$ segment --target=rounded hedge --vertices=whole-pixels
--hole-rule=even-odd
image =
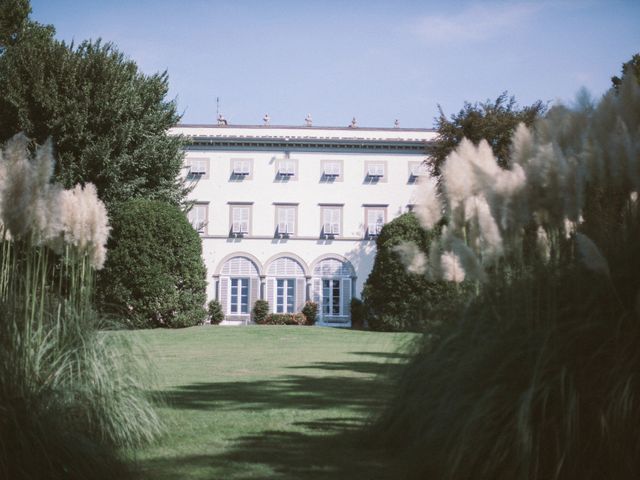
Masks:
[[[204,307],[206,299],[206,270],[201,254],[201,239],[180,209],[164,202],[145,199],[135,199],[115,205],[109,215],[112,228],[105,267],[98,275],[97,301],[102,311],[120,316],[132,327],[141,328],[168,327],[172,328],[192,326],[201,323],[205,318],[207,313]]]
[[[424,275],[409,273],[396,250],[397,246],[404,242],[413,242],[427,255],[432,241],[437,239],[440,233],[439,226],[430,231],[424,231],[414,213],[405,213],[384,226],[376,242],[377,251],[372,271],[365,283],[363,290],[364,313],[356,312],[365,316],[371,330],[386,331],[425,331],[434,323],[444,321],[451,305],[455,305],[466,287],[441,281],[435,282],[429,281]]]

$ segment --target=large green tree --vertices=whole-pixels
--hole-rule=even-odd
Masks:
[[[39,143],[52,138],[58,160],[55,169],[56,178],[67,187],[79,183],[92,182],[97,186],[99,195],[108,205],[134,197],[154,198],[176,204],[184,199],[184,185],[177,180],[182,164],[182,139],[168,135],[168,129],[179,121],[175,102],[167,99],[168,77],[166,72],[150,75],[142,74],[134,62],[126,57],[111,44],[98,41],[85,41],[77,46],[56,40],[53,28],[32,22],[25,15],[25,0],[2,0],[0,7],[0,43],[4,49],[0,59],[0,143],[20,131]],[[20,11],[11,10],[17,5]]]
[[[488,100],[478,103],[465,102],[463,108],[457,113],[448,118],[439,105],[439,116],[434,120],[438,136],[430,153],[433,159],[432,167],[435,174],[439,174],[440,168],[448,155],[456,148],[463,138],[467,138],[477,144],[483,139],[487,140],[502,167],[507,167],[511,137],[518,124],[522,122],[529,126],[546,111],[546,104],[539,100],[529,106],[519,107],[514,96],[509,96],[507,92],[503,92],[495,101]]]
[[[620,77],[614,75],[611,79],[613,86],[617,91],[619,87],[622,83],[624,77],[630,74],[634,75],[640,83],[640,54],[634,54],[630,60],[622,65],[622,72]]]

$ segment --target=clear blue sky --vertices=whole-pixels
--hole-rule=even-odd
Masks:
[[[557,1],[519,2],[363,0],[338,1],[104,0],[32,0],[32,19],[56,26],[58,38],[68,41],[100,38],[113,42],[139,65],[145,74],[168,69],[172,98],[176,98],[185,123],[211,123],[215,119],[216,97],[220,97],[221,111],[235,124],[258,124],[268,111],[274,124],[302,124],[306,113],[312,113],[315,125],[347,125],[354,115],[361,126],[391,126],[397,117],[403,127],[432,127],[439,103],[448,115],[457,112],[465,101],[493,99],[506,89],[524,106],[538,99],[571,101],[580,87],[585,87],[597,98],[610,86],[610,77],[620,71],[621,64],[640,51],[640,1]]]

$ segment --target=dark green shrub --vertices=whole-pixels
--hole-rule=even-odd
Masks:
[[[302,314],[306,317],[307,325],[314,325],[316,321],[318,309],[318,304],[315,302],[307,301],[303,307]]]
[[[100,308],[104,311],[124,318],[129,325],[136,328],[163,327],[185,327],[200,324],[206,317],[205,305],[206,271],[201,255],[201,239],[189,223],[185,215],[177,207],[158,201],[143,199],[136,199],[116,205],[111,214],[112,233],[108,244],[109,253],[105,267],[98,277],[98,297]]]
[[[267,315],[263,323],[263,324],[268,325],[307,325],[307,318],[301,313],[286,313],[274,314],[276,313]]]
[[[439,236],[439,228],[429,231],[423,230],[414,214],[408,213],[395,219],[384,226],[376,242],[377,250],[373,268],[363,288],[362,299],[364,303],[369,329],[381,331],[422,331],[428,329],[433,322],[447,317],[460,296],[467,289],[466,285],[454,285],[443,281],[431,282],[424,275],[408,272],[396,247],[405,242],[411,242],[417,245],[418,249],[426,254],[432,241]]]
[[[208,313],[210,321],[212,325],[216,325],[224,320],[224,315],[222,307],[219,301],[213,299],[208,304]]]
[[[269,305],[268,301],[264,300],[257,300],[254,305],[252,313],[252,317],[254,322],[258,324],[264,324],[267,317],[269,313]]]
[[[352,298],[350,304],[351,324],[353,329],[360,329],[364,328],[365,316],[365,308],[364,304],[361,299],[356,298]]]

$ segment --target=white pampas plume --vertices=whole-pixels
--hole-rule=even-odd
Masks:
[[[444,252],[440,259],[440,266],[442,273],[442,278],[447,281],[458,283],[461,283],[465,278],[465,271],[461,264],[459,257],[452,252]]]
[[[540,225],[537,230],[536,243],[538,253],[543,262],[544,263],[548,263],[551,257],[551,247],[549,238],[547,233],[545,229]]]
[[[470,166],[469,159],[475,155],[476,150],[472,142],[464,138],[456,149],[448,155],[442,168],[442,178],[450,209],[454,210],[468,197],[473,194],[475,187],[475,176]]]
[[[74,245],[81,251],[87,252],[90,256],[91,262],[94,268],[101,269],[106,258],[106,245],[110,229],[105,205],[98,198],[95,186],[88,182],[84,187],[77,185],[71,190],[66,190],[60,194],[61,212],[65,242]]]
[[[427,257],[418,247],[414,242],[403,242],[393,247],[393,249],[399,256],[401,261],[409,273],[420,274],[424,274],[427,269]]]
[[[490,208],[486,199],[483,195],[476,195],[464,200],[465,221],[474,223],[476,228],[472,228],[470,232],[477,233],[478,237],[469,239],[470,244],[476,246],[485,260],[490,261],[502,254],[502,238],[497,224],[492,215]]]
[[[419,184],[418,191],[419,202],[416,207],[416,214],[423,227],[428,230],[432,229],[442,217],[442,205],[439,198],[436,181],[430,178]]]
[[[595,243],[585,235],[580,233],[576,233],[575,236],[576,247],[581,261],[587,269],[594,271],[609,277],[610,273],[609,266],[607,261]]]
[[[4,154],[6,180],[0,193],[2,209],[1,213],[2,222],[14,238],[25,236],[30,230],[30,223],[29,208],[34,202],[35,192],[33,186],[34,179],[33,168],[28,158],[27,139],[23,134],[17,134],[7,142]]]

